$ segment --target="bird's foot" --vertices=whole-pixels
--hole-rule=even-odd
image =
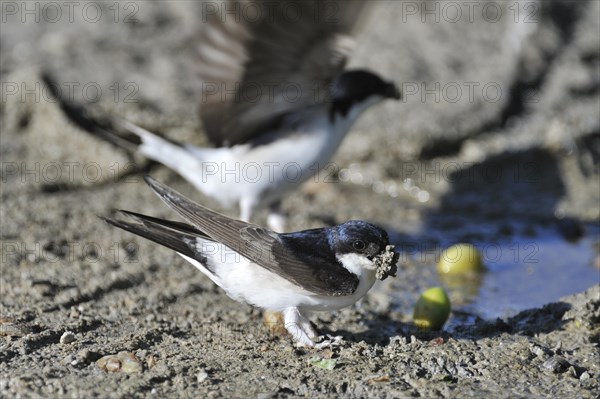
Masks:
[[[319,336],[318,338],[319,342],[314,344],[315,349],[320,349],[338,347],[343,345],[344,341],[342,336],[333,336],[328,334],[325,336]]]
[[[309,320],[296,308],[286,308],[283,312],[285,327],[288,332],[297,343],[297,346],[302,347],[311,347],[315,345],[313,340],[317,335]]]

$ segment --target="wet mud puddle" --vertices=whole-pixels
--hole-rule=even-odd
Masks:
[[[455,242],[442,242],[428,246],[421,247],[419,251],[413,251],[410,256],[415,261],[416,276],[411,271],[406,282],[394,282],[397,302],[400,312],[411,315],[416,291],[439,285],[446,289],[451,299],[453,312],[445,329],[452,330],[453,326],[473,323],[477,317],[488,320],[510,317],[526,309],[543,306],[548,303],[558,301],[561,297],[577,293],[600,283],[600,227],[596,225],[586,225],[584,235],[575,241],[568,241],[555,228],[547,228],[536,232],[535,236],[516,235],[493,243],[473,242],[482,255],[486,270],[481,273],[465,276],[452,276],[440,275],[435,268],[440,256],[441,250]],[[419,289],[404,290],[407,284],[414,284]]]

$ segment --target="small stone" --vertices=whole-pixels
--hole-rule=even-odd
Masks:
[[[554,373],[563,373],[569,368],[570,364],[567,360],[559,356],[554,356],[549,359],[543,363],[543,367],[553,372]]]
[[[288,332],[285,326],[284,318],[283,313],[269,310],[265,310],[263,313],[263,325],[269,330],[270,334],[275,336],[284,337],[288,335]]]
[[[381,375],[383,376],[379,376],[368,379],[367,382],[370,384],[382,382],[386,382],[390,381],[390,376],[388,375]]]
[[[539,345],[535,344],[531,344],[530,346],[530,350],[534,355],[538,357],[543,358],[547,357],[550,352],[547,348],[544,348]]]
[[[201,370],[197,375],[197,382],[200,383],[204,382],[208,377],[208,375],[205,371]]]
[[[65,331],[60,338],[60,343],[63,344],[69,344],[75,341],[76,340],[75,335],[74,333],[70,331]]]
[[[584,381],[591,378],[590,374],[586,371],[585,371],[580,375],[579,379],[582,381]]]
[[[121,364],[120,360],[116,357],[110,357],[106,362],[106,363],[105,367],[107,371],[112,372],[116,372],[120,370],[121,368]]]
[[[120,352],[118,355],[119,359],[121,362],[121,371],[127,373],[142,372],[142,366],[140,362],[134,354],[130,352]]]
[[[61,363],[64,365],[72,365],[77,364],[77,360],[74,354],[71,353],[62,359]]]
[[[158,361],[156,356],[151,354],[152,355],[147,355],[146,359],[146,363],[149,370],[150,369],[157,365],[157,361]]]
[[[122,351],[115,355],[111,355],[105,356],[99,359],[96,363],[99,367],[109,372],[118,372],[133,373],[142,371],[142,366],[140,362],[134,353]]]

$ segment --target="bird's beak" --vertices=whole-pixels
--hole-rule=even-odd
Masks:
[[[394,83],[388,83],[384,91],[383,96],[386,98],[392,98],[390,99],[400,100],[402,96],[400,91],[396,86]]]

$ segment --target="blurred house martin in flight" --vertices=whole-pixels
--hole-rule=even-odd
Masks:
[[[351,221],[335,226],[282,234],[242,221],[230,218],[199,205],[148,176],[144,179],[155,193],[187,223],[169,221],[127,211],[119,211],[117,218],[102,218],[109,223],[174,250],[222,288],[232,299],[266,309],[283,312],[285,327],[299,345],[322,347],[333,343],[327,340],[317,343],[317,334],[307,317],[307,312],[334,310],[352,305],[366,294],[377,279],[383,279],[396,273],[398,255],[389,241],[386,231],[379,227],[363,221]]]
[[[127,133],[117,133],[118,129],[98,127],[80,115],[72,119],[88,130],[92,130],[115,143],[135,150],[147,157],[171,168],[205,194],[217,200],[225,207],[239,206],[241,219],[249,222],[256,207],[269,206],[270,212],[267,224],[276,231],[284,231],[285,220],[280,203],[282,196],[316,174],[327,164],[358,117],[369,107],[385,99],[400,99],[400,93],[395,85],[364,69],[344,70],[355,43],[353,34],[370,7],[367,1],[288,1],[229,1],[221,8],[210,8],[210,1],[203,12],[204,21],[197,42],[197,67],[201,82],[199,111],[205,132],[216,148],[203,148],[171,142],[129,122],[117,120],[117,125]],[[244,14],[252,7],[255,11],[251,18]],[[231,15],[236,10],[241,16]]]

